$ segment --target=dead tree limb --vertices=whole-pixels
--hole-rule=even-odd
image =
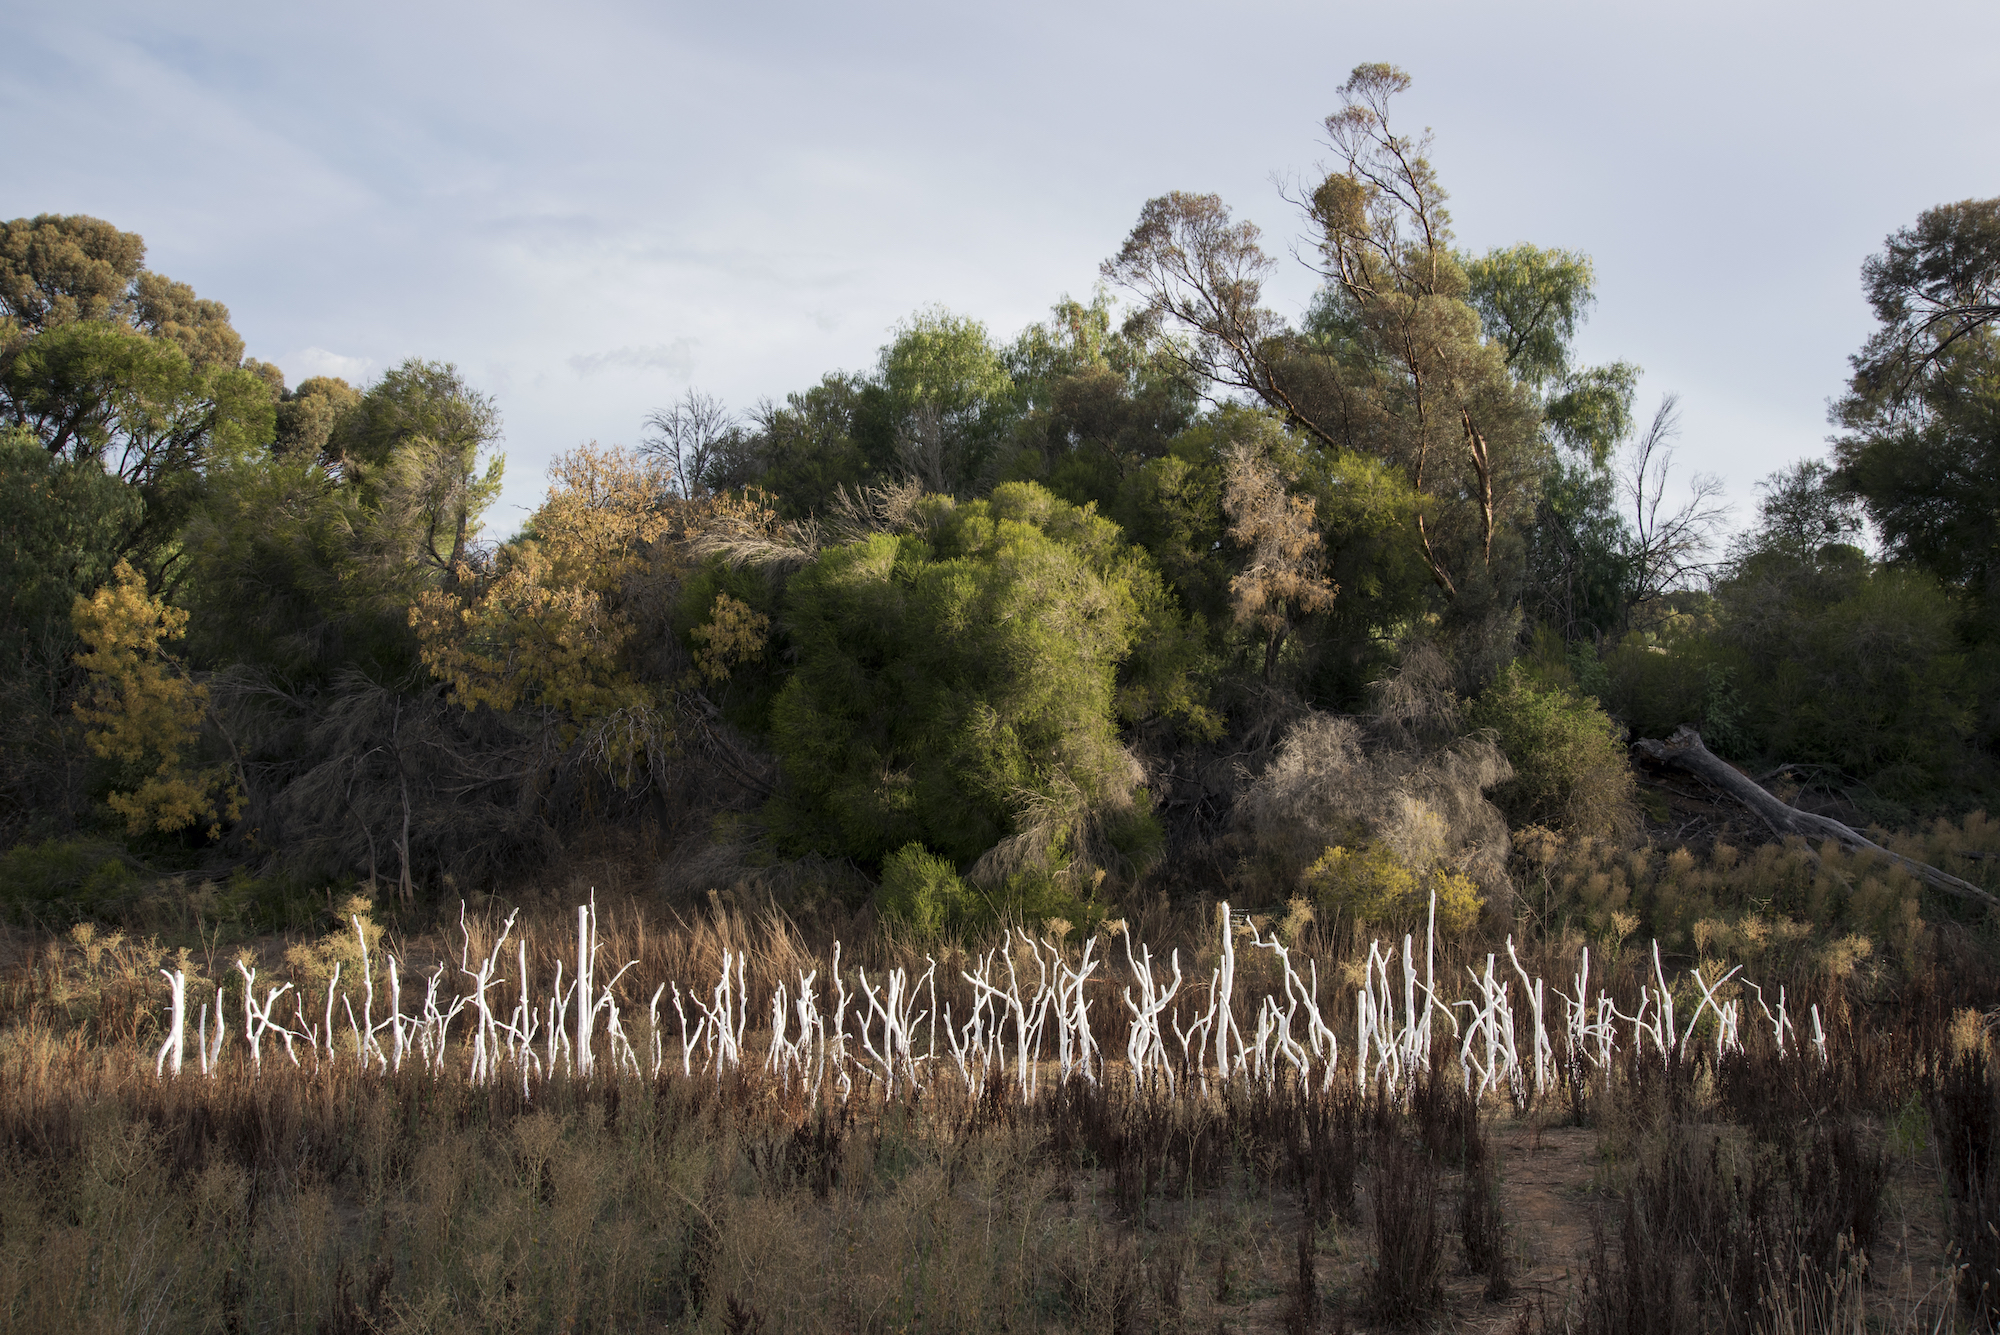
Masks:
[[[1850,852],[1871,852],[1905,869],[1933,888],[1991,908],[2000,908],[2000,898],[1979,887],[1936,868],[1885,849],[1839,821],[1799,810],[1785,803],[1707,749],[1695,728],[1682,724],[1667,741],[1643,739],[1634,744],[1634,750],[1652,760],[1687,771],[1748,809],[1781,837],[1790,835],[1834,841]]]

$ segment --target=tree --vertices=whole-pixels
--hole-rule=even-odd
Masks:
[[[1989,312],[2000,273],[2000,199],[1943,206],[1923,213],[1916,227],[1889,236],[1885,252],[1864,263],[1863,279],[1881,326],[1855,359],[1848,392],[1834,407],[1836,484],[1859,497],[1891,560],[1925,570],[1972,599],[1984,637],[2000,625],[2000,331]]]
[[[136,490],[94,464],[54,457],[28,432],[0,425],[0,813],[0,843],[39,823],[50,834],[66,833],[88,813],[86,748],[71,711],[84,674],[73,663],[79,646],[69,613],[77,598],[101,587],[110,577],[120,547],[142,516],[143,504]]]
[[[88,743],[95,753],[118,764],[130,788],[109,793],[109,806],[126,820],[128,833],[173,832],[205,821],[208,840],[219,838],[222,823],[239,815],[244,797],[237,777],[223,766],[192,767],[186,759],[205,717],[208,693],[163,646],[184,634],[188,616],[146,592],[144,581],[127,563],[119,562],[111,582],[87,598],[77,597],[72,614],[75,630],[86,649],[76,660],[90,675],[89,693],[76,707],[77,716],[89,726]]]
[[[276,412],[276,430],[272,450],[281,456],[301,458],[317,464],[329,461],[327,453],[330,442],[346,416],[360,405],[362,395],[344,380],[333,377],[311,377],[281,397]]]
[[[1558,443],[1602,469],[1612,450],[1632,430],[1631,406],[1639,368],[1620,361],[1599,367],[1579,367],[1573,360],[1574,338],[1595,298],[1593,267],[1588,255],[1521,244],[1462,261],[1467,277],[1469,302],[1480,315],[1484,334],[1497,343],[1510,370],[1537,398],[1544,426]]]
[[[121,231],[105,221],[81,215],[44,215],[0,224],[0,315],[13,323],[17,331],[29,335],[78,321],[117,320],[129,307],[132,285],[141,272],[145,250],[142,237]]]
[[[426,590],[452,586],[476,560],[481,517],[498,490],[504,459],[489,451],[500,430],[495,407],[450,365],[412,360],[393,369],[350,406],[335,387],[322,385],[314,395],[331,409],[332,431],[317,455],[302,446],[225,459],[209,471],[206,497],[183,534],[191,568],[181,601],[197,614],[190,632],[201,662],[251,664],[301,686],[357,666],[390,683],[421,669],[408,611]]]
[[[110,577],[120,544],[143,506],[136,490],[94,464],[51,456],[27,431],[0,428],[0,677],[11,676],[59,621],[66,641],[70,608],[76,598],[95,590]]]
[[[411,358],[385,374],[341,420],[328,445],[334,468],[370,516],[370,522],[356,529],[355,557],[387,577],[402,572],[424,583],[451,575],[466,558],[482,512],[499,490],[505,458],[494,455],[481,473],[480,462],[500,436],[500,416],[490,397],[470,387],[454,365]]]
[[[1884,253],[1869,258],[1863,265],[1864,286],[1881,327],[1855,359],[1855,391],[1865,397],[1904,400],[1942,366],[1942,361],[1960,341],[1977,335],[2000,319],[2000,197],[1938,206],[1921,214],[1915,227],[1902,229],[1887,238]]]
[[[704,484],[715,492],[755,487],[770,495],[788,518],[802,519],[830,505],[841,489],[860,487],[890,466],[886,444],[881,458],[871,458],[856,438],[871,400],[881,398],[881,390],[861,377],[835,373],[806,390],[788,394],[782,405],[766,398],[751,408],[749,429],[720,436],[702,476]]]
[[[200,496],[203,472],[212,459],[254,450],[272,439],[275,395],[283,388],[275,368],[242,360],[243,345],[221,303],[201,299],[186,285],[143,269],[144,240],[91,217],[45,215],[0,226],[0,413],[35,436],[55,457],[102,465],[139,490],[144,506],[115,549],[161,578],[158,567],[170,558],[170,541]]]
[[[1293,399],[1270,345],[1288,331],[1284,321],[1260,305],[1262,286],[1275,265],[1261,247],[1261,231],[1252,223],[1235,221],[1220,196],[1173,192],[1147,201],[1118,254],[1101,265],[1102,276],[1138,296],[1145,319],[1177,325],[1187,340],[1166,340],[1161,349],[1194,384],[1247,392],[1303,423],[1310,419]]]
[[[1716,535],[1727,514],[1719,478],[1699,473],[1691,481],[1689,497],[1678,507],[1661,515],[1672,472],[1673,442],[1679,433],[1678,395],[1666,394],[1646,430],[1630,443],[1621,486],[1633,517],[1626,541],[1629,605],[1638,608],[1689,586],[1708,571]]]
[[[1172,634],[1173,609],[1159,598],[1157,575],[1108,520],[1064,503],[1033,484],[1008,483],[986,500],[957,505],[942,497],[927,497],[904,531],[876,533],[823,551],[789,580],[782,601],[795,668],[770,708],[771,734],[785,773],[785,787],[768,812],[774,828],[789,845],[876,864],[915,842],[963,868],[990,853],[1009,868],[1114,861],[1124,833],[1144,824],[1134,767],[1117,740],[1121,666],[1142,639]]]
[[[1324,574],[1325,559],[1321,535],[1315,526],[1315,501],[1289,493],[1265,443],[1253,438],[1234,442],[1229,457],[1222,504],[1231,521],[1229,536],[1250,555],[1248,563],[1230,582],[1236,622],[1256,625],[1266,635],[1262,677],[1268,682],[1274,678],[1280,649],[1297,618],[1331,609],[1338,589]]]
[[[426,667],[451,685],[459,704],[542,718],[564,747],[582,741],[604,771],[625,785],[638,773],[653,773],[675,744],[671,671],[662,670],[659,648],[670,636],[669,614],[688,564],[684,540],[689,504],[670,498],[667,466],[657,458],[585,446],[552,464],[550,492],[523,537],[501,549],[485,571],[462,569],[454,587],[422,592],[410,610]],[[742,640],[754,628],[741,617],[731,617],[729,644],[715,646],[719,666],[747,651]]]
[[[1538,405],[1546,448],[1535,519],[1526,535],[1526,609],[1532,619],[1550,625],[1567,640],[1604,637],[1623,628],[1631,597],[1628,528],[1621,518],[1610,462],[1616,447],[1630,436],[1638,368],[1622,361],[1592,368],[1575,363],[1574,338],[1595,298],[1592,262],[1580,253],[1521,244],[1463,260],[1469,286],[1468,300],[1480,316],[1484,335],[1499,345],[1509,368]]]
[[[1005,353],[1018,411],[1003,472],[1011,478],[1038,480],[1077,505],[1092,501],[1109,511],[1126,480],[1150,461],[1166,457],[1173,439],[1192,423],[1199,402],[1191,382],[1141,320],[1113,329],[1110,302],[1101,292],[1088,306],[1067,298],[1056,304],[1049,318],[1026,328]]]
[[[1508,374],[1501,348],[1483,338],[1468,279],[1453,249],[1445,193],[1426,156],[1429,140],[1397,135],[1390,127],[1388,101],[1409,86],[1408,76],[1388,65],[1363,65],[1342,88],[1343,107],[1326,120],[1326,130],[1346,169],[1327,175],[1307,201],[1329,285],[1315,320],[1320,342],[1307,366],[1347,393],[1328,393],[1323,426],[1404,467],[1421,499],[1415,526],[1431,574],[1449,599],[1475,568],[1470,548],[1476,531],[1478,574],[1491,585],[1495,535],[1531,514],[1540,464],[1535,406]],[[1347,349],[1356,345],[1369,354],[1360,365]]]
[[[898,327],[895,338],[881,352],[877,375],[893,420],[895,451],[900,470],[936,493],[963,494],[979,479],[993,459],[999,429],[1012,404],[1013,384],[1003,359],[983,324],[938,307],[918,312]]]
[[[673,407],[652,412],[645,421],[649,433],[642,443],[640,452],[672,468],[672,484],[682,497],[693,498],[709,488],[708,478],[738,426],[719,400],[690,388]]]
[[[1343,105],[1325,124],[1341,163],[1303,199],[1326,284],[1300,331],[1258,304],[1271,263],[1252,224],[1235,222],[1220,198],[1176,193],[1151,200],[1104,275],[1137,295],[1149,317],[1186,331],[1176,354],[1186,372],[1206,384],[1257,396],[1329,451],[1370,455],[1402,471],[1417,499],[1410,518],[1426,570],[1446,601],[1477,584],[1479,608],[1510,600],[1514,559],[1495,544],[1532,514],[1541,463],[1536,404],[1511,378],[1500,346],[1484,341],[1463,266],[1452,249],[1445,196],[1420,142],[1391,131],[1387,102],[1409,85],[1407,76],[1387,65],[1363,65],[1342,86]]]
[[[1826,461],[1807,459],[1775,472],[1756,484],[1761,495],[1756,526],[1732,542],[1731,564],[1738,567],[1759,556],[1775,557],[1800,571],[1815,572],[1831,559],[1839,561],[1855,548],[1864,528],[1859,498],[1835,485],[1835,471]]]

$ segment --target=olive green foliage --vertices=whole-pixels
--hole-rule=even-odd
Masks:
[[[104,583],[144,505],[137,491],[92,461],[78,461],[51,454],[29,431],[0,427],[0,676],[18,671],[22,655],[35,652],[41,641],[52,634],[68,644],[64,631],[73,599]]]
[[[1891,556],[1965,593],[1979,610],[1982,635],[2000,624],[2000,454],[2000,328],[1993,323],[1994,295],[2000,288],[2000,198],[1940,205],[1886,239],[1885,251],[1863,264],[1864,287],[1880,325],[1857,357],[1848,393],[1834,406],[1838,484],[1860,498]]]
[[[726,434],[714,444],[713,455],[698,482],[709,490],[756,488],[787,518],[801,518],[827,508],[841,489],[858,487],[893,469],[888,411],[881,388],[862,377],[835,373],[804,391],[789,393],[782,404],[764,400],[752,410],[750,428]]]
[[[1119,710],[1177,709],[1196,715],[1200,705],[1155,657],[1148,665],[1160,675],[1121,683],[1118,669],[1143,639],[1157,647],[1182,633],[1148,560],[1120,539],[1116,526],[1031,484],[1007,484],[988,500],[955,507],[941,497],[927,501],[923,532],[881,533],[826,551],[792,578],[784,599],[796,667],[771,707],[772,740],[785,768],[788,787],[769,812],[780,835],[795,846],[877,862],[914,841],[963,866],[1038,817],[1067,830],[1093,811],[1129,805],[1136,780],[1115,731]]]
[[[1439,935],[1447,940],[1462,935],[1477,921],[1484,902],[1473,879],[1444,865],[1412,866],[1386,844],[1376,843],[1357,850],[1336,846],[1330,848],[1304,872],[1303,884],[1318,906],[1322,922],[1344,917],[1354,923],[1379,930],[1407,929],[1427,925],[1433,910]]]
[[[1114,329],[1108,299],[1100,292],[1088,306],[1067,298],[1057,304],[1048,319],[1024,330],[1004,354],[1014,383],[1016,412],[1006,476],[1041,481],[1058,495],[1079,505],[1094,501],[1109,513],[1124,486],[1152,461],[1162,459],[1194,418],[1198,401],[1192,384],[1151,331],[1137,323]]]
[[[1232,588],[1253,553],[1232,540],[1224,500],[1231,451],[1248,444],[1262,451],[1285,477],[1289,494],[1313,505],[1314,530],[1322,537],[1322,574],[1340,594],[1290,630],[1285,665],[1288,680],[1341,704],[1361,700],[1367,684],[1393,668],[1394,633],[1427,608],[1435,587],[1407,535],[1417,498],[1397,472],[1367,455],[1312,449],[1265,412],[1225,404],[1173,438],[1164,456],[1147,461],[1126,474],[1110,512],[1132,540],[1145,547],[1189,614],[1219,652],[1262,667],[1266,636],[1236,625]]]
[[[276,369],[249,359],[223,305],[146,268],[142,239],[96,219],[45,215],[0,226],[0,843],[44,850],[108,830],[136,787],[91,753],[91,704],[69,608],[97,597],[122,559],[133,594],[186,634],[172,666],[201,720],[178,724],[175,765],[230,777],[231,802],[204,807],[205,850],[155,818],[132,846],[153,861],[382,879],[444,899],[590,829],[642,841],[731,828],[678,864],[838,867],[850,891],[880,873],[883,916],[929,936],[986,916],[1090,922],[1167,854],[1243,895],[1293,896],[1306,879],[1345,918],[1396,917],[1438,876],[1463,877],[1504,918],[1509,825],[1616,842],[1637,823],[1620,730],[1663,737],[1685,722],[1746,770],[1823,786],[1881,822],[1970,806],[2000,785],[1993,446],[2000,417],[2000,201],[1931,209],[1863,270],[1881,328],[1856,360],[1831,464],[1807,460],[1766,482],[1755,525],[1715,563],[1701,511],[1654,522],[1669,409],[1629,452],[1636,367],[1583,364],[1575,345],[1596,297],[1587,255],[1527,245],[1461,253],[1425,137],[1391,129],[1405,74],[1358,66],[1325,124],[1334,167],[1304,189],[1307,235],[1327,282],[1291,319],[1260,305],[1274,259],[1216,196],[1154,198],[1103,275],[1138,299],[1123,323],[1107,295],[1063,301],[1013,338],[938,306],[900,323],[872,363],[735,416],[692,390],[661,453],[687,472],[635,474],[616,506],[636,544],[570,544],[546,511],[498,545],[480,527],[500,480],[497,409],[451,365],[414,358],[361,387],[320,376],[287,391]],[[556,642],[604,647],[648,694],[561,720],[580,687],[559,663],[524,690],[472,691],[463,667]],[[53,874],[68,904],[123,861]],[[596,532],[606,501],[579,491],[574,532]],[[1869,908],[1871,940],[1900,932]]]
[[[1956,606],[1934,579],[1923,572],[1853,564],[1823,602],[1809,594],[1752,603],[1753,589],[1725,588],[1722,597],[1736,614],[1729,623],[1730,639],[1744,648],[1752,669],[1744,691],[1753,727],[1773,760],[1828,763],[1861,777],[1886,795],[1913,796],[1951,784],[1965,760],[1964,742],[1973,722],[1973,698],[1966,661],[1955,635]],[[1738,578],[1754,582],[1760,573],[1753,565]]]
[[[341,378],[313,376],[280,397],[276,416],[276,435],[271,449],[277,454],[317,461],[330,458],[329,449],[335,431],[344,419],[360,405],[363,396]]]
[[[873,897],[878,913],[926,939],[936,937],[967,922],[981,911],[981,901],[949,862],[928,852],[922,845],[911,843],[891,855],[883,865],[882,880]]]
[[[1144,463],[1123,479],[1110,513],[1131,541],[1143,546],[1188,613],[1208,626],[1224,627],[1231,623],[1228,592],[1231,564],[1221,548],[1228,524],[1222,509],[1223,471],[1213,447],[1213,432],[1198,428],[1174,439],[1168,454]]]
[[[99,464],[139,490],[144,502],[120,535],[117,554],[152,572],[169,557],[174,537],[202,492],[204,469],[214,460],[256,450],[272,439],[279,379],[275,368],[243,359],[243,341],[231,327],[226,306],[199,298],[188,286],[143,269],[144,240],[94,218],[46,215],[0,224],[0,413],[31,434],[55,457]]]
[[[1736,543],[1731,566],[1710,595],[1681,595],[1649,629],[1632,632],[1604,657],[1608,705],[1641,736],[1665,736],[1682,723],[1696,724],[1713,750],[1743,763],[1825,767],[1848,796],[1887,820],[1977,782],[1971,736],[1977,724],[1978,684],[1960,632],[1962,606],[1932,574],[1906,564],[1876,562],[1848,541],[1856,524],[1821,466],[1806,463],[1767,481],[1758,526]]]
[[[318,451],[289,447],[229,461],[211,472],[208,496],[185,533],[192,569],[182,598],[194,614],[189,641],[207,662],[236,659],[299,681],[324,676],[348,664],[391,676],[408,672],[418,656],[409,610],[423,593],[451,580],[479,533],[482,514],[497,494],[504,461],[490,450],[499,433],[498,411],[451,366],[412,359],[396,367],[358,397],[339,382],[317,381],[289,406],[312,401],[311,435],[326,430]]]
[[[1473,726],[1492,729],[1513,769],[1513,777],[1495,788],[1492,800],[1507,814],[1510,825],[1540,825],[1580,834],[1615,836],[1636,826],[1635,789],[1620,730],[1595,701],[1561,687],[1540,687],[1519,664],[1513,664],[1473,704],[1469,716]]]
[[[125,915],[141,896],[144,884],[133,862],[120,846],[107,842],[82,838],[21,844],[0,855],[0,897],[4,897],[7,916],[14,921],[64,925],[84,919],[115,920]]]
[[[1646,629],[1630,631],[1598,656],[1605,683],[1600,697],[1614,717],[1625,723],[1635,737],[1665,737],[1683,723],[1695,725],[1714,751],[1733,760],[1752,756],[1757,746],[1749,731],[1740,685],[1747,663],[1742,653],[1724,642],[1717,633],[1719,608],[1716,599],[1707,593],[1676,596],[1672,608]]]
[[[1597,469],[1604,468],[1614,448],[1631,430],[1631,404],[1639,368],[1621,362],[1599,367],[1578,366],[1573,360],[1573,341],[1594,299],[1594,269],[1588,255],[1522,244],[1490,251],[1477,259],[1460,257],[1467,280],[1467,300],[1480,315],[1483,334],[1499,346],[1509,367],[1539,400],[1544,428],[1556,441]]]

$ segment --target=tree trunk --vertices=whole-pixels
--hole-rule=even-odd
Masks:
[[[2000,908],[2000,898],[1969,882],[1881,847],[1851,828],[1830,818],[1803,812],[1778,799],[1741,772],[1708,751],[1694,727],[1683,724],[1666,742],[1645,738],[1633,744],[1636,751],[1654,761],[1685,770],[1751,810],[1777,834],[1833,840],[1852,852],[1872,852],[1907,870],[1931,887],[1990,908]]]

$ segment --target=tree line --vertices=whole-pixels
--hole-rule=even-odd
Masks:
[[[1855,356],[1827,458],[1800,460],[1761,483],[1754,522],[1725,545],[1719,485],[1673,478],[1677,401],[1639,406],[1635,365],[1582,363],[1574,344],[1596,298],[1587,255],[1525,243],[1476,255],[1458,248],[1428,140],[1394,128],[1399,70],[1358,67],[1324,125],[1336,165],[1293,199],[1318,290],[1291,318],[1263,304],[1273,255],[1219,197],[1173,192],[1146,202],[1088,302],[1066,298],[1010,340],[943,308],[914,313],[867,368],[736,412],[695,390],[651,416],[635,449],[580,447],[552,466],[546,500],[519,533],[500,539],[482,524],[500,481],[498,408],[450,364],[411,359],[367,385],[284,376],[247,355],[223,305],[146,268],[142,238],[94,218],[41,215],[0,226],[0,838],[18,911],[53,918],[142,901],[152,877],[194,876],[242,914],[334,880],[361,880],[413,906],[488,888],[606,841],[667,864],[672,886],[857,899],[931,930],[994,914],[1086,918],[1136,890],[1331,899],[1380,921],[1439,891],[1450,915],[1504,905],[1512,830],[1638,839],[1648,816],[1624,744],[1690,723],[1725,758],[1886,825],[1983,804],[1996,781],[2000,396],[2000,199],[1941,205],[1894,235],[1861,272],[1879,330]]]

